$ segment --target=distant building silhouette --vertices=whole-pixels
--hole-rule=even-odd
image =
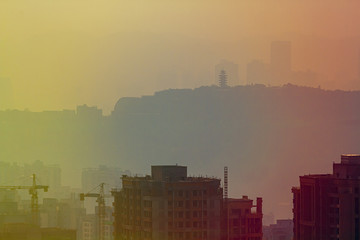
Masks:
[[[81,180],[82,189],[85,194],[92,191],[101,183],[105,183],[104,188],[105,194],[110,195],[110,190],[113,188],[121,188],[121,180],[119,176],[126,175],[130,175],[130,171],[123,171],[122,169],[114,167],[109,167],[101,164],[98,168],[86,168],[82,169]],[[84,201],[84,205],[88,211],[93,212],[97,205],[96,201]],[[105,199],[107,205],[111,205],[110,199]]]
[[[259,84],[279,86],[289,83],[301,86],[310,86],[314,87],[318,86],[317,81],[318,76],[315,72],[311,70],[302,71],[292,71],[292,62],[291,60],[292,56],[291,52],[292,48],[291,42],[285,41],[275,41],[271,43],[270,65],[259,60],[253,60],[247,64],[247,71],[246,76],[247,84]]]
[[[271,212],[267,214],[263,214],[263,225],[269,226],[270,225],[275,223],[275,217],[273,213]]]
[[[92,190],[96,187],[101,183],[106,183],[105,188],[106,193],[110,193],[110,189],[113,188],[120,188],[121,186],[121,179],[118,177],[125,174],[129,175],[130,173],[129,171],[125,171],[119,168],[114,167],[110,167],[103,165],[101,165],[97,168],[86,168],[82,169],[82,174],[81,181],[83,192],[87,193],[88,192]]]
[[[276,224],[271,224],[268,226],[264,226],[263,229],[264,233],[263,240],[292,240],[293,238],[293,220],[291,219],[282,219],[276,221]]]
[[[294,200],[293,199],[294,227],[294,240],[308,240],[331,239],[351,239],[356,240],[360,239],[360,190],[360,155],[346,154],[341,156],[341,163],[333,163],[333,174],[317,174],[300,176],[300,187],[292,189]]]
[[[224,88],[228,87],[227,82],[227,75],[225,70],[221,70],[219,76],[219,86],[222,88]]]
[[[102,109],[97,108],[96,106],[92,106],[90,107],[85,104],[83,105],[77,106],[77,108],[76,112],[78,117],[82,119],[91,120],[97,120],[101,119],[102,115]]]
[[[215,79],[218,80],[218,78],[222,70],[224,70],[227,74],[228,75],[227,82],[228,80],[227,85],[231,86],[238,85],[239,83],[239,68],[238,64],[234,63],[230,61],[225,60],[221,60],[216,66],[215,64]]]
[[[290,82],[291,73],[292,69],[291,52],[291,42],[287,41],[275,41],[271,43],[270,67],[271,69],[272,80],[272,84],[279,85],[281,85]]]

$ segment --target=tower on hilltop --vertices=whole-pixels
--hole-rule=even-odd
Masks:
[[[219,76],[219,86],[222,88],[226,88],[228,86],[227,83],[227,75],[225,70],[221,70]]]

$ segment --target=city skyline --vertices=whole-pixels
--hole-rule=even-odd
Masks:
[[[289,240],[329,239],[340,240],[360,239],[360,144],[360,37],[359,18],[360,0],[190,0],[186,1],[174,0],[0,0],[0,239],[77,240]]]
[[[239,65],[239,84],[245,84],[246,64],[254,58],[269,62],[270,53],[269,49],[272,41],[292,41],[293,71],[310,69],[319,74],[319,85],[326,89],[359,89],[358,74],[359,31],[355,23],[358,15],[355,10],[359,7],[358,1],[347,1],[343,3],[323,1],[311,2],[275,0],[256,2],[247,0],[235,3],[223,3],[218,0],[175,3],[156,1],[152,3],[141,1],[126,4],[111,0],[104,4],[93,0],[70,2],[35,0],[30,3],[23,0],[16,1],[1,1],[0,6],[0,30],[3,36],[0,40],[0,79],[10,79],[12,85],[11,104],[0,104],[3,108],[30,109],[34,111],[68,109],[84,103],[100,106],[107,115],[118,97],[125,97],[147,95],[160,90],[172,88],[194,88],[215,83],[213,68],[221,59],[226,59]],[[169,22],[160,21],[161,17],[169,18]],[[66,13],[66,22],[62,19]],[[133,10],[138,14],[130,14]]]

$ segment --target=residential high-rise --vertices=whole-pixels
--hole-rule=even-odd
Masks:
[[[152,176],[138,177],[131,177],[124,175],[122,179],[122,189],[114,189],[112,193],[114,197],[114,240],[121,240],[151,240],[230,240],[262,240],[262,198],[257,198],[255,206],[252,201],[245,196],[240,199],[227,198],[226,204],[223,195],[223,190],[220,185],[220,179],[205,177],[187,177],[187,166],[152,166]],[[256,206],[255,212],[251,209]]]
[[[345,154],[341,156],[341,163],[333,163],[333,174],[328,174],[306,175],[300,177],[300,187],[291,189],[293,193],[294,233],[294,240],[310,240],[327,239],[331,240],[344,239],[360,240],[360,220],[359,222],[360,211],[359,203],[360,194],[359,190],[360,186],[360,155],[350,154]]]
[[[194,239],[199,239],[218,240],[221,236],[222,189],[220,186],[220,179],[203,177],[187,177],[187,168],[183,166],[152,166],[152,176],[138,177],[122,176],[123,186],[121,190],[114,190],[112,193],[114,197],[114,234],[115,240],[122,239],[137,239],[145,240],[152,239],[156,240],[185,239],[189,240]]]
[[[256,206],[253,205],[253,201],[246,196],[244,196],[240,199],[236,199],[230,198],[227,203],[228,207],[228,219],[225,219],[225,226],[228,224],[227,230],[229,235],[228,240],[262,240],[262,199],[257,197]],[[252,210],[254,206],[257,209]],[[228,234],[224,234],[225,236]]]

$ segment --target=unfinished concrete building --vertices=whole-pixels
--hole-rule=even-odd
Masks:
[[[220,186],[220,179],[203,177],[187,177],[187,168],[183,166],[152,166],[152,175],[144,177],[136,177],[122,176],[122,190],[112,190],[114,198],[114,234],[115,240],[122,239],[160,240],[181,239],[200,239],[217,240],[221,238],[221,220],[222,198],[222,189]]]

